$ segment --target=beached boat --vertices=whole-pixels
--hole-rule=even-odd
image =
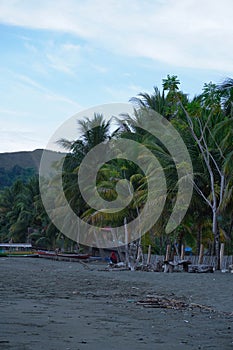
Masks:
[[[39,250],[37,252],[39,257],[50,258],[56,258],[57,255],[55,251]]]
[[[85,260],[89,259],[90,254],[72,253],[64,253],[53,251],[38,250],[38,253],[39,257],[51,259],[60,260],[77,260],[82,259],[80,260]]]
[[[79,259],[84,260],[82,259],[87,259],[89,258],[89,254],[83,254],[67,253],[69,254],[63,253],[58,253],[57,256],[63,258],[75,259]]]
[[[29,243],[0,243],[0,256],[11,257],[38,257],[37,251],[35,251],[32,249],[32,245]]]

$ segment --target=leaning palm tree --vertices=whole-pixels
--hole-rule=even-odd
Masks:
[[[62,174],[63,182],[63,193],[57,196],[55,199],[55,205],[56,211],[55,215],[64,219],[63,225],[72,226],[70,218],[64,216],[64,211],[61,203],[63,203],[62,199],[64,194],[68,203],[77,217],[82,217],[84,213],[88,211],[90,207],[84,199],[82,195],[78,181],[82,177],[79,177],[80,166],[85,156],[96,146],[107,141],[111,138],[111,133],[110,128],[111,120],[107,121],[104,118],[102,114],[95,113],[93,118],[86,118],[77,121],[79,134],[81,135],[78,139],[74,140],[61,139],[56,142],[69,151],[64,161]],[[93,171],[93,165],[91,160],[87,165],[88,168],[84,176],[88,177]],[[55,177],[53,180],[53,187],[57,185]]]
[[[166,79],[163,79],[163,89],[161,93],[158,87],[154,87],[154,90],[152,94],[149,94],[144,92],[139,93],[138,97],[134,97],[129,100],[134,104],[136,109],[149,109],[156,112],[160,114],[168,120],[173,119],[176,115],[180,113],[180,107],[178,102],[181,100],[185,106],[188,102],[187,95],[180,91],[178,86],[180,83],[176,76],[172,76],[168,75]],[[167,94],[164,92],[167,91]]]
[[[146,92],[142,93],[142,92],[138,94],[138,97],[134,97],[130,99],[130,103],[131,102],[138,108],[149,108],[161,114],[161,115],[165,115],[166,110],[167,106],[166,99],[164,95],[164,90],[162,94],[161,94],[158,88],[159,87],[154,87],[154,90],[152,94],[144,93]]]
[[[111,120],[106,122],[102,114],[95,113],[92,119],[86,117],[85,119],[77,121],[78,126],[78,130],[81,135],[79,139],[71,141],[66,139],[61,139],[56,142],[59,144],[81,160],[91,149],[100,143],[110,139],[111,138],[110,129]]]
[[[147,148],[154,156],[154,158],[158,159],[166,178],[168,193],[167,197],[165,193],[158,193],[158,189],[156,189],[156,182],[158,182],[158,169],[153,165],[151,166],[150,162],[146,163],[148,154],[136,153],[137,149],[136,147],[134,157],[144,161],[147,166],[147,177],[138,167],[128,180],[131,182],[135,190],[134,199],[131,205],[136,209],[135,215],[136,213],[141,211],[147,202],[148,198],[148,189],[147,185],[149,179],[155,181],[155,186],[150,191],[150,195],[158,202],[164,203],[164,198],[166,198],[163,212],[161,216],[165,220],[160,220],[152,229],[153,231],[158,233],[158,226],[160,226],[159,230],[163,235],[168,220],[171,215],[173,202],[176,197],[178,188],[176,167],[172,157],[166,148],[166,147],[159,139],[148,132],[143,128],[147,125],[150,126],[154,125],[156,114],[150,109],[143,106],[141,109],[135,110],[135,115],[132,117],[128,115],[124,115],[122,119],[117,119],[123,131],[121,137],[133,140]],[[150,130],[149,126],[147,129]]]

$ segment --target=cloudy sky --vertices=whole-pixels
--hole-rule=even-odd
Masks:
[[[99,104],[115,102],[126,102],[141,91],[150,93],[155,85],[161,88],[161,81],[168,74],[178,75],[181,82],[181,89],[191,95],[201,92],[204,83],[211,81],[218,83],[228,76],[233,77],[233,50],[232,46],[233,30],[232,20],[233,0],[66,0],[0,0],[0,43],[1,47],[0,62],[0,133],[1,145],[0,152],[11,152],[45,147],[49,138],[63,122],[76,113]]]

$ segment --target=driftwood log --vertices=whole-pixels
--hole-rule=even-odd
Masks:
[[[214,271],[214,270],[213,266],[209,265],[200,264],[196,265],[189,265],[188,268],[188,272],[193,273],[213,273]]]
[[[177,266],[181,266],[183,267],[183,271],[188,272],[188,267],[191,263],[191,261],[187,260],[180,260],[176,262],[167,260],[165,260],[164,263],[164,272],[173,272],[175,267]]]

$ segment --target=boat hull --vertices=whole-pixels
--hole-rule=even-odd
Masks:
[[[10,253],[5,255],[8,257],[15,257],[19,258],[26,257],[35,258],[40,256],[36,253],[28,254],[20,254],[14,253]]]
[[[57,253],[53,251],[38,251],[38,256],[44,258],[57,260],[70,261],[85,260],[89,259],[89,255],[87,254],[73,254]]]

